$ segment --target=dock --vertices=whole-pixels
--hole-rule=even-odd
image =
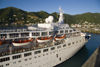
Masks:
[[[100,67],[100,47],[98,47],[89,58],[82,66],[83,67]]]

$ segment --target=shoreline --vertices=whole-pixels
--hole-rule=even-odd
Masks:
[[[100,31],[84,31],[80,30],[83,32],[95,34],[100,34]]]

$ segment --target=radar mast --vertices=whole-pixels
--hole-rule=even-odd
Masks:
[[[60,14],[58,22],[59,24],[63,24],[64,23],[63,20],[64,19],[63,16],[63,9],[62,11],[61,7],[59,7],[59,12],[60,12],[59,16]]]

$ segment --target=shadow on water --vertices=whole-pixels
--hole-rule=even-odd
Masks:
[[[84,63],[82,62],[85,62],[88,56],[88,50],[85,45],[84,47],[71,58],[68,60],[67,60],[64,62],[56,66],[57,67],[82,67],[80,66]]]

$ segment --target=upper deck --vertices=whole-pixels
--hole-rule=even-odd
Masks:
[[[0,29],[0,38],[2,41],[3,37],[5,40],[11,40],[23,38],[35,38],[48,36],[52,36],[56,34],[56,35],[59,34],[68,34],[73,33],[77,32],[75,33],[79,32],[80,32],[80,31],[73,29],[69,27],[66,27],[66,24],[64,27],[64,24],[61,26],[62,25],[58,26],[57,25],[53,27],[53,29],[48,28],[44,28],[36,27],[36,28],[32,30],[28,29],[28,26],[27,28],[23,28],[19,29],[20,28],[8,29]]]

